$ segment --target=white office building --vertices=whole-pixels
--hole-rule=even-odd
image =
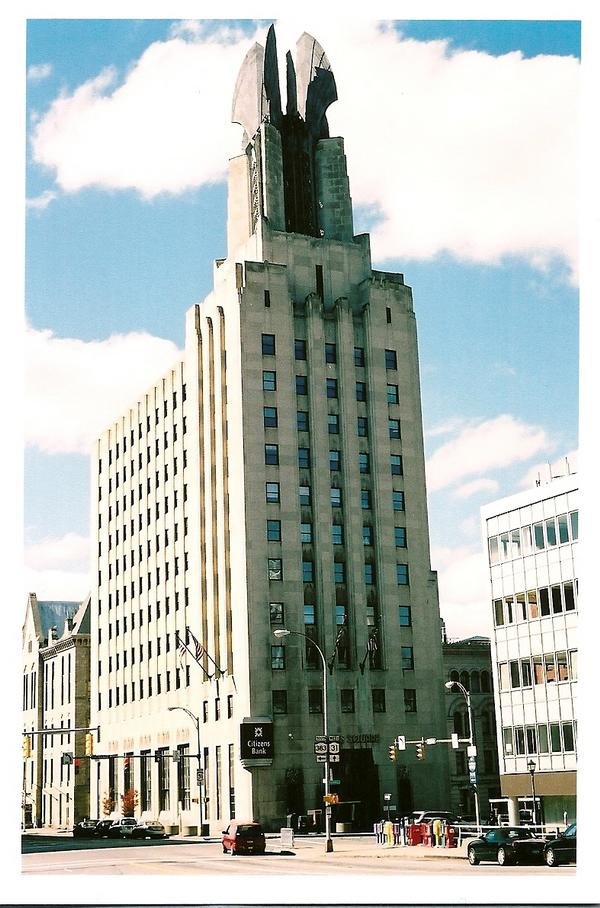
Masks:
[[[578,599],[577,580],[578,492],[577,475],[566,475],[539,481],[535,488],[484,506],[482,510],[484,537],[489,560],[491,614],[493,618],[492,656],[502,796],[508,797],[511,820],[516,821],[519,800],[534,795],[539,799],[538,820],[561,823],[575,819],[576,801],[577,730],[577,647]]]

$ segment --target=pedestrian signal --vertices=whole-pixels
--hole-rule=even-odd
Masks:
[[[92,756],[94,752],[94,741],[92,733],[86,733],[85,738],[85,756]]]
[[[389,745],[389,756],[390,760],[395,761],[397,756],[396,753],[396,744],[394,743]]]
[[[31,741],[29,735],[24,735],[22,742],[22,753],[24,759],[28,759],[31,755]]]
[[[422,741],[416,744],[416,754],[418,760],[425,760],[425,745]]]

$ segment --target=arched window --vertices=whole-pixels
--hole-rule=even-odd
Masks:
[[[490,676],[489,671],[485,670],[481,672],[481,690],[484,692],[490,692],[491,689],[490,684]]]
[[[450,680],[453,682],[457,682],[460,680],[458,671],[455,670],[450,673]]]
[[[470,677],[471,691],[475,693],[479,693],[481,688],[480,687],[480,676],[478,671],[472,671]]]
[[[462,685],[467,689],[465,690],[470,690],[470,677],[468,671],[463,671],[460,675],[460,681]]]
[[[456,711],[453,715],[453,726],[454,732],[460,736],[464,735],[463,734],[463,717],[460,711]]]

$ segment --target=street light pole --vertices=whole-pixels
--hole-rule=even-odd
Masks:
[[[326,845],[325,850],[327,854],[333,852],[333,844],[331,836],[331,806],[329,802],[330,784],[329,740],[328,733],[328,710],[327,687],[327,665],[325,657],[319,645],[307,635],[283,628],[274,630],[274,635],[277,639],[292,635],[301,637],[305,639],[317,649],[323,666],[323,733],[326,740],[327,750],[325,764],[324,790],[325,796],[325,831]]]
[[[180,710],[185,712],[193,722],[196,728],[197,744],[197,749],[198,771],[202,773],[201,743],[200,742],[200,719],[190,710],[186,707],[180,706],[167,707],[169,711]],[[198,836],[202,836],[203,820],[203,802],[204,780],[200,775],[201,780],[199,783],[199,821]]]
[[[527,764],[527,766],[531,776],[531,785],[533,805],[533,818],[534,826],[537,826],[537,808],[536,799],[535,780],[536,764],[534,760],[530,759]]]
[[[474,745],[474,737],[473,720],[470,693],[461,682],[455,681],[447,681],[444,686],[451,691],[454,687],[458,687],[465,698],[467,709],[469,728],[469,743],[472,748]],[[475,781],[473,783],[474,789],[476,820],[477,830],[480,831],[480,813],[479,798],[477,782],[477,777],[476,762],[473,772]]]

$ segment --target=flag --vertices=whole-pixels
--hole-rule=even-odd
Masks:
[[[176,637],[178,657],[178,662],[181,668],[183,668],[185,664],[185,656],[187,652],[187,648],[185,642],[180,638],[178,630],[176,633]]]
[[[345,623],[340,626],[335,642],[332,654],[328,662],[328,667],[331,674],[332,672],[335,661],[337,654],[338,647],[342,639],[344,633],[346,629]]]
[[[199,662],[202,657],[205,653],[205,649],[204,648],[197,639],[191,630],[186,626],[186,634],[189,643],[189,637],[193,642],[193,646],[192,653],[196,661]]]

